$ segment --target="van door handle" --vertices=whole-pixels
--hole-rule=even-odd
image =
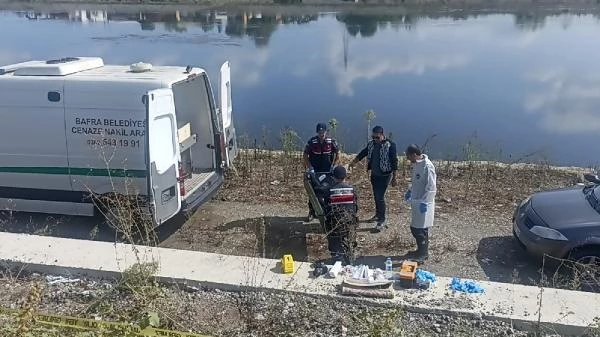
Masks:
[[[206,144],[206,147],[210,149],[215,149],[215,146],[211,144]]]

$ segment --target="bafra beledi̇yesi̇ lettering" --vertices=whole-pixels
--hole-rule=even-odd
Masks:
[[[125,127],[132,127],[145,128],[146,124],[145,120],[121,119],[94,118],[87,118],[75,117],[75,125],[98,126]]]

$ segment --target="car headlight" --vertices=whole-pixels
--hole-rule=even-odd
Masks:
[[[566,241],[568,240],[564,235],[557,231],[553,229],[546,227],[538,226],[534,226],[529,230],[533,233],[545,239],[561,241]]]

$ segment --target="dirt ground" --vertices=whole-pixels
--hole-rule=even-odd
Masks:
[[[514,208],[524,197],[535,191],[575,184],[581,180],[581,170],[563,168],[559,169],[544,165],[523,165],[501,166],[494,164],[437,162],[438,186],[435,226],[431,232],[430,257],[424,268],[442,276],[454,276],[505,282],[537,284],[540,278],[540,263],[527,256],[512,237],[511,219]],[[205,251],[227,254],[260,256],[279,259],[284,254],[291,253],[295,260],[310,261],[327,257],[324,238],[310,235],[321,231],[317,220],[306,224],[307,198],[302,185],[300,159],[297,154],[280,155],[274,152],[251,152],[242,153],[236,163],[237,174],[230,172],[225,185],[214,199],[202,207],[180,228],[161,243],[162,247]],[[398,174],[398,186],[387,191],[387,229],[378,234],[370,233],[373,223],[362,222],[359,232],[359,262],[381,267],[387,255],[397,262],[415,245],[409,230],[410,210],[402,197],[409,181],[410,169],[408,163],[404,163]],[[349,176],[349,182],[357,187],[360,200],[360,219],[368,219],[373,215],[374,207],[370,185],[364,165],[359,164]],[[347,164],[352,157],[346,156],[342,161]]]
[[[467,163],[437,162],[438,188],[435,225],[431,231],[430,260],[422,267],[439,275],[536,285],[540,279],[540,263],[527,256],[512,237],[511,220],[513,209],[524,197],[535,191],[570,185],[581,181],[583,169],[573,168],[553,168],[547,165],[500,165],[489,163]],[[296,261],[311,261],[327,257],[324,235],[310,235],[321,232],[319,222],[305,223],[307,212],[307,198],[302,182],[302,169],[299,155],[265,151],[246,151],[239,155],[236,161],[237,174],[232,171],[227,173],[226,181],[216,196],[196,211],[189,219],[177,218],[158,228],[158,245],[162,247],[239,255],[256,256],[279,259],[284,254],[291,253]],[[358,262],[381,268],[387,255],[398,263],[407,251],[415,247],[409,228],[409,208],[402,197],[409,181],[410,167],[404,162],[398,173],[398,187],[387,190],[387,229],[375,235],[369,229],[375,224],[363,222],[359,232]],[[91,240],[116,241],[115,233],[98,224],[103,220],[94,218],[5,213],[0,214],[0,230]],[[370,185],[364,164],[360,163],[349,175],[349,180],[357,189],[359,197],[360,219],[368,219],[373,215],[374,207]],[[341,162],[348,163],[352,158],[346,155]]]

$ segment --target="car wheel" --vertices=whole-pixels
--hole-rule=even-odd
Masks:
[[[594,292],[600,292],[600,247],[589,247],[576,250],[570,255],[570,260],[572,261],[571,276],[574,285],[578,286],[579,290]]]

